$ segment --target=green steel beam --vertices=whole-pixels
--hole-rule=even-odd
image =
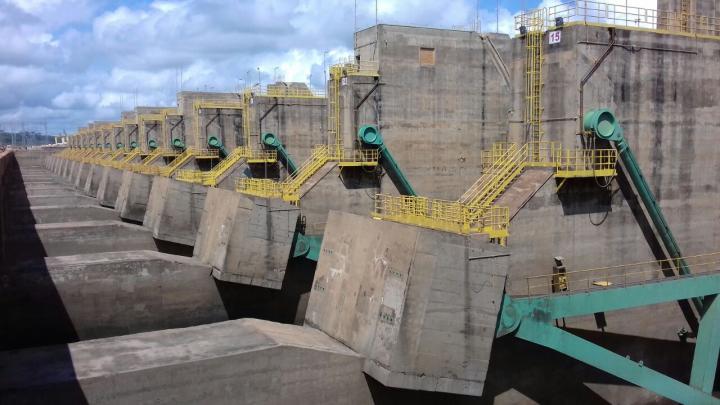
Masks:
[[[572,317],[644,306],[696,297],[712,295],[720,293],[720,272],[695,274],[671,279],[661,279],[623,287],[615,287],[571,293],[562,293],[533,297],[512,298],[506,297],[503,302],[503,318],[508,318],[501,322],[500,336],[509,332],[524,317],[529,317],[540,309],[543,315],[552,320],[565,317]],[[506,310],[510,306],[514,307]]]
[[[586,113],[583,124],[585,130],[594,133],[598,138],[612,142],[617,150],[624,165],[626,173],[636,189],[643,204],[660,237],[662,244],[671,258],[676,259],[678,270],[681,274],[691,274],[690,268],[684,259],[680,249],[657,201],[644,176],[637,160],[624,135],[624,131],[617,121],[614,115],[607,109],[596,109]],[[693,301],[699,313],[703,312],[703,306],[701,298]]]
[[[294,174],[298,168],[294,161],[283,146],[276,135],[272,133],[266,133],[262,135],[262,142],[268,147],[277,151],[277,154],[281,161],[286,167],[290,175]]]
[[[358,132],[358,137],[361,142],[366,145],[377,148],[380,156],[380,162],[385,169],[389,176],[400,193],[400,194],[410,196],[417,196],[417,194],[392,154],[385,144],[381,134],[376,126],[372,125],[365,125],[360,128]]]
[[[704,315],[700,322],[700,327],[698,333],[693,361],[693,367],[691,372],[690,385],[707,393],[712,393],[718,361],[718,356],[720,352],[720,300],[715,297],[712,301],[706,300],[706,310]]]
[[[696,342],[690,384],[683,383],[644,366],[642,362],[635,362],[630,360],[554,326],[553,320],[564,317],[573,317],[650,305],[704,296],[715,298],[720,291],[720,270],[712,273],[706,273],[659,280],[621,287],[562,293],[533,297],[503,297],[496,333],[497,337],[513,333],[519,338],[547,347],[658,394],[684,404],[720,404],[720,399],[712,397],[712,392],[720,349],[720,304],[717,299],[708,300],[709,306],[702,318]]]
[[[554,350],[648,390],[683,404],[720,404],[720,398],[714,398],[711,394],[690,386],[647,367],[641,362],[636,362],[624,357],[545,322],[532,320],[523,322],[518,329],[515,336]]]

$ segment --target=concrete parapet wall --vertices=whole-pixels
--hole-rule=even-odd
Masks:
[[[245,319],[189,328],[145,333],[50,347],[0,353],[0,398],[1,402],[34,404],[53,402],[103,404],[238,404],[364,404],[373,402],[362,372],[362,357],[317,330],[250,319]]]
[[[249,198],[234,191],[211,188],[208,191],[194,249],[194,258],[213,267],[213,276],[221,280],[276,289],[281,288],[290,256],[299,212],[298,208],[282,201]]]
[[[190,326],[227,320],[229,315],[220,290],[212,278],[208,267],[188,258],[148,251],[128,251],[123,252],[77,255],[40,259],[4,269],[0,298],[4,315],[3,326],[0,330],[0,343],[4,348],[63,343],[147,331]]]
[[[9,261],[26,260],[41,257],[62,256],[86,253],[105,252],[116,252],[126,250],[158,250],[150,232],[139,226],[116,221],[87,221],[85,222],[76,222],[41,224],[15,228],[12,234],[7,235],[6,247]]]
[[[508,265],[508,256],[503,250],[480,239],[471,238],[344,213],[331,212],[325,234],[305,318],[306,324],[316,327],[367,357],[364,371],[387,386],[481,396],[490,358],[490,353]]]

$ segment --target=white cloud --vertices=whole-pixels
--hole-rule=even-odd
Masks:
[[[375,1],[358,1],[357,17],[351,0],[153,0],[140,3],[122,2],[114,0],[0,0],[0,93],[0,125],[9,122],[47,120],[50,131],[71,130],[95,119],[117,119],[121,110],[132,109],[135,100],[142,105],[172,105],[182,77],[182,88],[188,90],[236,91],[239,86],[257,82],[259,66],[261,82],[267,84],[277,72],[278,79],[289,81],[311,81],[314,86],[323,87],[323,55],[328,65],[351,53],[355,21],[359,29],[375,24]],[[476,16],[476,2],[472,0],[380,0],[377,5],[379,22],[444,28],[459,27],[473,28]],[[495,2],[481,2],[480,19],[483,33],[497,30],[514,35],[513,13],[505,8],[499,10],[499,28],[496,24]],[[655,7],[648,0],[628,0],[631,6]]]

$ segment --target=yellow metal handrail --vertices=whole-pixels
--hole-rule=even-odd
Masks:
[[[585,0],[581,1],[571,1],[541,9],[530,10],[515,17],[515,28],[517,29],[522,26],[529,27],[532,19],[539,12],[546,10],[545,16],[542,20],[542,26],[546,28],[555,26],[555,20],[562,17],[564,25],[573,24],[582,24],[604,26],[614,26],[673,34],[692,34],[713,37],[720,37],[720,17],[693,14],[686,8],[676,11],[660,11],[656,9],[630,6],[593,1]]]
[[[485,212],[481,217],[471,218],[470,211],[466,205],[457,201],[451,201],[412,196],[394,196],[382,194],[377,194],[375,201],[375,209],[372,215],[376,218],[394,221],[432,229],[462,234],[472,234],[477,233],[488,234],[490,238],[504,239],[508,236],[509,208],[505,207],[493,207]]]
[[[270,179],[264,179],[246,178],[242,177],[237,180],[236,185],[236,191],[246,194],[266,198],[281,198],[283,195],[283,190],[282,183],[280,183]]]
[[[545,295],[560,292],[576,292],[596,289],[617,287],[676,276],[673,270],[681,267],[681,260],[691,266],[694,274],[700,274],[708,272],[717,271],[720,265],[720,252],[715,252],[657,261],[650,261],[597,268],[584,269],[566,272],[525,277],[521,279],[513,279],[509,284],[509,288],[513,294],[532,295]]]

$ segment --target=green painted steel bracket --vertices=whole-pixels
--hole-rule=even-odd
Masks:
[[[362,144],[377,148],[379,152],[381,163],[398,190],[402,195],[413,196],[418,196],[409,180],[404,174],[394,157],[385,144],[381,134],[376,126],[372,125],[364,125],[358,131],[358,138]]]
[[[321,243],[322,245],[322,236],[309,236],[298,232],[296,236],[295,248],[293,254],[294,258],[302,257],[317,262],[319,258]]]
[[[288,171],[291,175],[295,173],[298,168],[294,161],[283,146],[278,138],[275,134],[271,133],[266,133],[262,135],[262,140],[263,144],[272,149],[276,150],[278,156],[283,163],[286,167]]]
[[[647,367],[642,362],[635,362],[554,326],[553,321],[565,317],[573,317],[650,305],[704,296],[716,296],[720,291],[720,271],[652,281],[627,286],[533,297],[503,297],[496,333],[497,337],[512,334],[517,337],[552,349],[658,394],[684,404],[720,404],[720,399],[711,396],[720,350],[720,306],[715,299],[702,318],[693,360],[690,385],[683,383]]]
[[[676,260],[679,273],[685,275],[691,273],[691,269],[685,260],[675,238],[651,189],[644,176],[637,160],[624,135],[624,131],[616,119],[613,113],[606,109],[595,109],[585,114],[583,125],[585,130],[594,133],[598,138],[612,142],[617,150],[625,168],[626,173],[636,189],[643,204],[660,237],[662,244],[671,258]],[[702,298],[695,298],[693,302],[699,313],[703,312]]]

